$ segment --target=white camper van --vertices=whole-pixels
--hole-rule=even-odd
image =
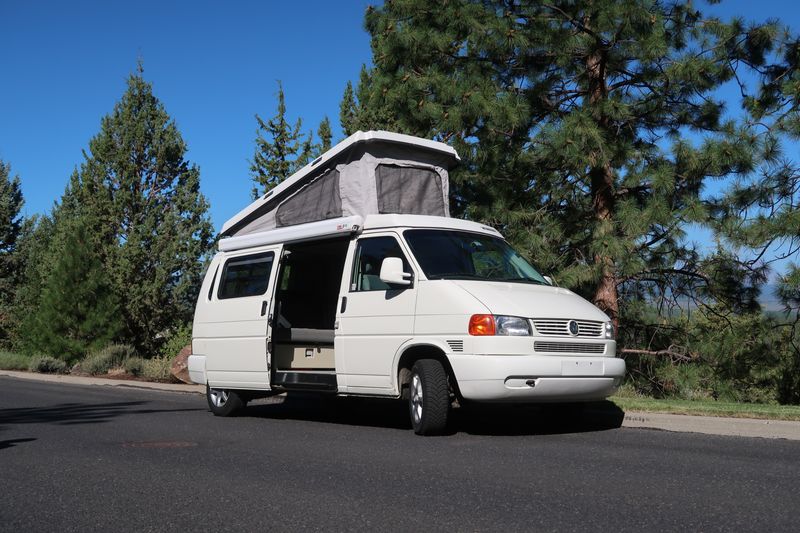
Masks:
[[[208,405],[215,415],[230,416],[252,399],[283,391],[317,391],[344,395],[407,398],[413,430],[421,435],[443,432],[453,401],[509,402],[571,402],[603,399],[613,393],[624,375],[625,362],[615,356],[614,330],[606,314],[569,290],[554,286],[506,243],[499,231],[481,224],[448,217],[448,171],[460,160],[452,148],[444,144],[390,132],[357,132],[236,215],[224,225],[218,252],[211,263],[199,294],[193,325],[193,354],[188,361],[191,380],[207,386]]]

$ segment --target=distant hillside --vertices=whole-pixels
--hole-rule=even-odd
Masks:
[[[761,296],[759,297],[759,301],[762,306],[764,311],[768,312],[773,311],[783,311],[784,307],[776,295],[777,285],[774,283],[767,283],[762,289]]]

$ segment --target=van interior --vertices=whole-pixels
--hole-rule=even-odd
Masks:
[[[287,245],[281,262],[276,297],[272,337],[273,385],[295,389],[324,390],[336,390],[334,354],[334,327],[344,264],[349,243],[349,239],[327,239]]]

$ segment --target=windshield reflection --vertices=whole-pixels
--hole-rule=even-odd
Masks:
[[[413,253],[428,279],[451,279],[529,283],[549,285],[543,276],[502,239],[488,235],[452,230],[418,229],[405,231],[404,235]]]

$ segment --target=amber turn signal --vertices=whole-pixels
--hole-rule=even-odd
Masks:
[[[477,314],[471,316],[468,330],[469,334],[475,336],[488,336],[495,335],[496,329],[494,316],[490,314]]]

